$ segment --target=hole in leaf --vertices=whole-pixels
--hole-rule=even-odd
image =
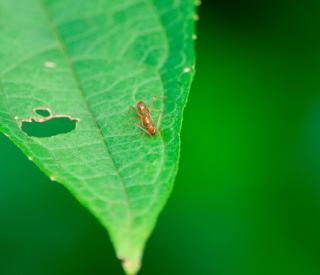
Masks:
[[[51,115],[50,111],[49,110],[49,109],[44,108],[42,109],[35,109],[35,112],[39,115],[44,116],[42,117],[47,117]]]
[[[76,124],[80,121],[79,120],[68,115],[51,115],[51,111],[48,109],[35,109],[34,111],[40,115],[44,117],[42,118],[31,117],[30,119],[22,121],[21,128],[24,132],[30,136],[35,137],[50,137],[71,132],[76,128]]]

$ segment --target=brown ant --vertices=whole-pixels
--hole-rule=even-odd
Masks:
[[[130,105],[130,109],[133,109],[136,113],[135,119],[139,119],[141,123],[142,124],[135,123],[135,126],[139,128],[149,135],[152,136],[156,135],[159,129],[161,115],[159,115],[158,120],[156,126],[154,124],[151,115],[152,108],[156,97],[153,97],[152,101],[149,108],[147,106],[145,102],[143,101],[139,101],[136,106],[136,108]]]

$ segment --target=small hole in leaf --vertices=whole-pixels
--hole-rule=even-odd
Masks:
[[[50,111],[47,109],[35,109],[35,112],[39,115],[44,116],[42,117],[47,117],[51,115]]]
[[[24,132],[30,136],[35,137],[50,137],[71,132],[76,128],[76,125],[80,120],[72,117],[68,115],[56,115],[52,116],[50,109],[39,109],[41,108],[33,110],[38,114],[44,117],[42,118],[31,117],[30,119],[22,121],[21,128]]]

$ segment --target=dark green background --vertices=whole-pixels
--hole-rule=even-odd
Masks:
[[[186,111],[182,136],[182,153],[179,173],[173,193],[147,246],[141,275],[238,275],[243,274],[264,275],[282,274],[303,275],[320,274],[320,70],[320,7],[317,1],[292,1],[206,0],[201,8],[197,48],[198,61],[197,74]],[[13,145],[1,134],[0,144],[0,275],[78,275],[123,274],[106,232],[92,216],[74,200],[72,196],[60,185],[50,181]]]

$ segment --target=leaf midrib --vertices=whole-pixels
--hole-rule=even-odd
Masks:
[[[49,10],[43,0],[39,0],[41,6],[48,20],[48,24],[51,31],[54,37],[55,37],[63,55],[66,63],[74,79],[82,97],[85,103],[85,105],[93,120],[95,125],[98,129],[99,137],[106,148],[111,160],[112,164],[114,167],[118,177],[121,183],[122,188],[126,197],[126,203],[128,207],[128,215],[130,220],[129,227],[131,227],[132,215],[129,200],[129,196],[124,181],[118,168],[115,163],[111,153],[107,142],[103,135],[102,130],[98,123],[94,114],[87,100],[82,86],[75,70],[73,63],[70,59],[64,42],[54,23],[53,24],[53,19],[51,15]]]

